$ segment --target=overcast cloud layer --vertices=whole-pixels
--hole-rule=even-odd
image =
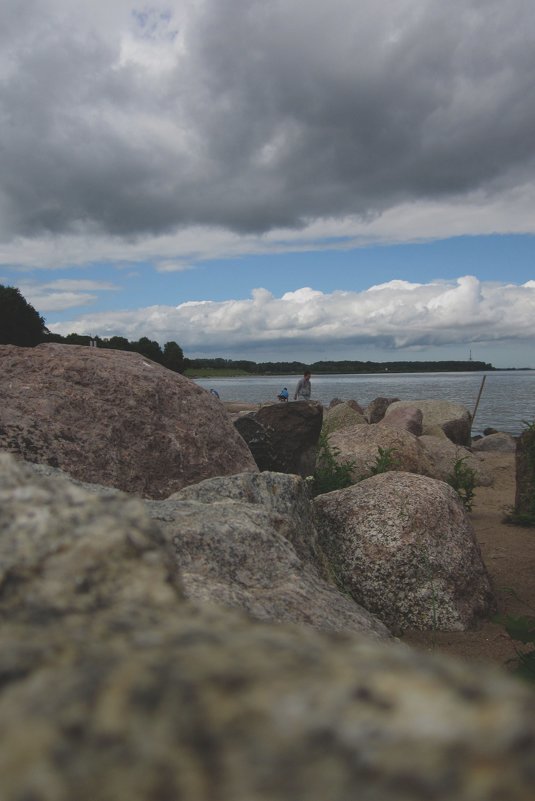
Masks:
[[[359,293],[341,291],[324,294],[305,288],[277,299],[259,288],[250,300],[195,303],[73,317],[70,323],[50,324],[50,312],[96,308],[102,297],[117,297],[117,308],[127,307],[127,270],[137,264],[162,274],[188,270],[204,260],[440,238],[465,234],[535,233],[535,17],[532,0],[225,0],[173,0],[137,5],[126,0],[3,0],[0,16],[0,263],[5,276],[21,275],[17,284],[54,330],[179,341],[187,352],[217,354],[246,347],[270,357],[299,357],[299,348],[372,345],[387,350],[479,343],[532,343],[535,336],[534,284],[483,284],[476,278],[460,278],[456,286],[439,282],[430,264],[429,284],[394,282]],[[90,275],[72,270],[99,262],[109,266],[109,282]],[[38,270],[70,269],[66,280],[38,280]]]
[[[0,155],[0,241],[17,245],[23,261],[28,258],[28,240],[49,235],[75,237],[81,249],[87,235],[135,240],[199,225],[250,234],[307,225],[320,218],[356,217],[368,222],[383,211],[411,201],[492,203],[506,192],[532,193],[535,163],[535,16],[531,0],[330,0],[270,0],[185,0],[139,6],[120,0],[79,4],[68,0],[3,0],[0,33]],[[3,257],[16,262],[16,250],[6,249]]]

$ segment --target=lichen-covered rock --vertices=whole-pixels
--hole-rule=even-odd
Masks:
[[[380,448],[391,456],[391,465],[390,469],[418,473],[426,474],[429,468],[426,454],[417,437],[405,430],[392,428],[378,424],[358,425],[331,433],[328,438],[328,444],[338,462],[353,462],[352,477],[355,482],[370,475],[370,470],[375,466],[380,455]]]
[[[531,801],[535,788],[535,698],[532,692],[496,669],[468,666],[363,635],[317,632],[303,626],[262,624],[234,611],[184,602],[162,538],[139,502],[121,496],[101,498],[57,477],[42,477],[5,454],[0,456],[1,573],[0,586],[0,768],[2,801],[168,801],[346,801],[354,798],[387,801]]]
[[[373,612],[393,630],[418,629],[463,630],[471,627],[494,611],[495,603],[488,576],[472,526],[455,491],[443,482],[422,476],[391,472],[375,476],[349,488],[317,497],[315,501],[321,543],[341,583],[358,603]]]
[[[328,630],[365,632],[374,637],[390,637],[389,632],[383,624],[338,590],[332,579],[328,563],[319,546],[309,497],[302,479],[294,475],[265,472],[212,479],[186,488],[165,501],[146,502],[148,509],[174,547],[185,593],[189,598],[243,609],[257,619],[298,622]]]
[[[175,606],[182,593],[172,552],[158,526],[149,517],[142,501],[121,495],[104,497],[91,493],[65,479],[39,476],[26,464],[5,453],[0,454],[0,620],[52,623],[70,616],[90,616],[111,607]]]
[[[466,448],[456,445],[446,437],[441,437],[424,435],[419,438],[420,443],[427,455],[430,467],[426,468],[426,475],[447,482],[453,474],[456,462],[462,459],[465,466],[474,471],[475,486],[491,486],[493,482],[493,474],[477,455]]]
[[[383,418],[388,407],[393,403],[400,400],[397,398],[389,398],[380,396],[371,401],[366,408],[365,412],[365,416],[368,422],[372,424],[378,423]]]
[[[443,400],[428,400],[397,401],[389,406],[385,413],[385,416],[400,408],[414,407],[419,408],[423,415],[423,434],[433,435],[433,427],[439,426],[450,440],[456,444],[468,447],[471,445],[471,424],[472,420],[470,412],[463,405]]]
[[[472,449],[476,452],[486,452],[493,451],[503,453],[515,453],[516,449],[516,439],[508,433],[497,432],[486,436],[472,442]]]
[[[0,448],[20,455],[27,461],[46,463],[64,470],[78,480],[112,486],[152,498],[163,498],[186,485],[209,477],[257,469],[249,450],[234,428],[222,404],[209,393],[190,380],[155,363],[136,353],[114,350],[45,343],[34,348],[0,346],[0,370],[2,377],[0,404]]]
[[[354,409],[348,402],[341,402],[333,407],[324,411],[322,433],[330,433],[334,431],[341,430],[356,425],[368,423],[363,414]]]

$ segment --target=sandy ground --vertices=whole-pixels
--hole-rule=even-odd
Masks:
[[[494,474],[494,485],[490,487],[477,487],[473,510],[470,515],[481,549],[484,561],[490,574],[498,604],[498,614],[518,616],[523,615],[535,615],[535,529],[509,525],[503,522],[504,510],[514,504],[515,486],[514,454],[480,454]],[[483,623],[479,629],[463,632],[405,632],[402,639],[411,645],[432,651],[448,653],[469,661],[492,661],[509,668],[508,661],[515,657],[515,646],[501,625],[488,620]]]

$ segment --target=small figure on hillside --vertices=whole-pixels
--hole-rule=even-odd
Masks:
[[[278,396],[279,401],[286,402],[287,402],[289,398],[289,394],[288,390],[285,386],[278,395],[277,398]]]
[[[303,378],[299,379],[296,388],[294,396],[294,400],[310,400],[311,394],[311,384],[310,379],[311,375],[310,371],[305,371]]]
[[[211,388],[210,391],[211,394],[215,396],[215,397],[219,399],[220,397],[218,391],[213,388]]]

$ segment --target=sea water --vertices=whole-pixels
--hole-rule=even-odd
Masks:
[[[402,400],[441,399],[463,404],[473,415],[484,376],[485,381],[471,431],[475,435],[490,427],[516,435],[524,429],[524,421],[532,423],[535,419],[535,370],[526,371],[412,373],[346,374],[312,375],[312,399],[327,405],[334,398],[345,400],[354,399],[364,407],[377,397],[396,397]],[[197,383],[207,389],[215,388],[223,401],[239,401],[255,403],[277,401],[277,395],[285,385],[292,399],[299,375],[278,375],[223,378],[196,379]]]

